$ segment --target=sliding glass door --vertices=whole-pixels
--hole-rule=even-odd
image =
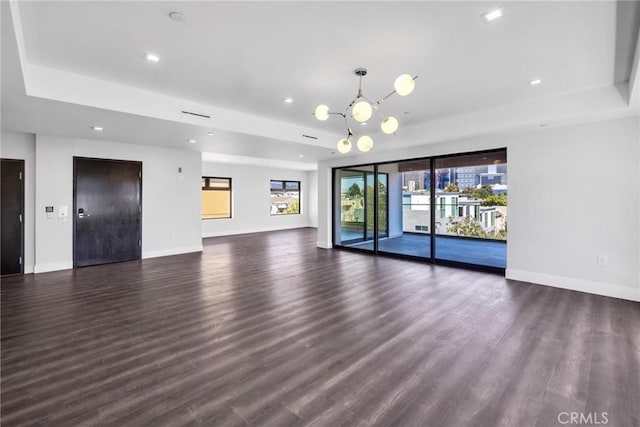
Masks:
[[[471,265],[502,270],[506,268],[507,209],[507,173],[506,150],[489,151],[334,169],[334,245],[384,254],[390,254],[424,259],[435,263]]]
[[[365,190],[366,186],[365,180],[366,176],[364,171],[359,170],[343,170],[338,172],[338,185],[340,186],[339,199],[340,215],[337,224],[338,238],[336,239],[339,244],[348,245],[362,242],[366,240],[365,230],[367,229],[366,220],[367,199]]]
[[[437,209],[435,221],[436,245],[436,259],[500,268],[506,268],[507,208],[507,172],[506,151],[500,151],[477,153],[439,158],[435,160],[435,197]]]
[[[378,252],[424,258],[431,258],[430,211],[430,159],[423,160],[383,164],[378,166],[379,172],[383,172],[387,180],[387,190],[384,198],[388,205],[386,221],[388,233],[379,233],[378,240]]]
[[[339,169],[334,172],[334,206],[339,206],[339,210],[334,210],[334,244],[369,251],[374,251],[377,225],[377,236],[387,236],[387,175],[375,173],[375,166],[360,166],[343,169]]]

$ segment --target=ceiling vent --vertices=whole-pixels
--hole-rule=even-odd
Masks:
[[[317,137],[304,134],[302,136],[306,138],[312,139],[315,140],[319,139]]]
[[[184,114],[186,114],[203,118],[210,119],[211,117],[211,116],[204,114],[193,112],[184,110],[180,111]]]

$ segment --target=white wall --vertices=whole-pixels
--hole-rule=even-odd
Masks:
[[[305,171],[280,169],[265,167],[224,163],[217,163],[206,161],[202,163],[202,176],[208,176],[232,178],[232,219],[210,219],[202,220],[202,237],[208,237],[286,229],[313,226],[310,217],[310,200],[317,199],[317,193],[315,187],[311,188],[310,183],[309,173]],[[272,180],[292,180],[301,182],[301,213],[297,215],[270,215],[270,182]]]
[[[318,179],[319,200],[330,200],[331,167],[489,149],[507,147],[509,175],[509,226],[507,272],[508,278],[640,301],[640,177],[639,173],[640,151],[639,147],[640,135],[638,117],[560,128],[547,128],[521,133],[495,135],[399,150],[347,157],[320,163]],[[318,212],[318,247],[331,247],[331,208],[329,203]],[[601,254],[608,258],[608,265],[598,265],[597,258]]]
[[[36,139],[35,238],[35,273],[72,268],[73,162],[73,156],[139,161],[143,163],[142,216],[142,258],[198,251],[202,250],[200,227],[200,192],[201,162],[200,153],[148,146],[38,135]],[[56,218],[46,219],[44,206],[55,206]],[[63,205],[68,206],[70,217],[58,218],[58,208]],[[178,167],[182,167],[182,176],[178,177]]]
[[[638,167],[639,147],[638,119],[627,119],[540,132],[540,137],[530,134],[508,147],[509,187],[509,204],[508,211],[509,233],[507,277],[640,301],[640,279],[637,272],[640,255],[638,235],[640,220],[638,205],[640,178]],[[598,265],[599,254],[608,257],[608,266]]]
[[[307,172],[308,190],[308,196],[307,200],[308,206],[308,218],[310,227],[318,227],[318,174],[316,170]]]
[[[24,273],[32,273],[34,269],[35,257],[35,222],[34,217],[35,195],[35,135],[31,134],[10,132],[3,130],[1,134],[0,149],[0,157],[10,159],[24,160],[25,175],[24,180],[25,201],[24,224]]]

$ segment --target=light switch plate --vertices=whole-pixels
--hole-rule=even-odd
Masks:
[[[63,206],[59,206],[59,217],[62,218],[68,217],[68,206],[64,205]]]

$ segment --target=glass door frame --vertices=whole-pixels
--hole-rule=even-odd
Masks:
[[[506,147],[432,156],[427,156],[378,162],[335,167],[331,167],[332,183],[332,247],[339,249],[405,259],[412,259],[439,265],[459,267],[504,275],[507,268],[502,268],[442,259],[437,259],[436,226],[435,204],[436,200],[436,191],[435,172],[437,159],[441,159],[479,154],[485,154],[507,151]],[[395,163],[429,160],[430,174],[430,242],[431,246],[430,257],[422,257],[384,252],[378,252],[378,217],[377,213],[378,207],[378,166]],[[373,167],[374,181],[374,228],[373,251],[336,244],[336,219],[334,210],[336,199],[336,172],[340,170],[346,170],[360,167]],[[492,240],[494,239],[472,238],[478,240]],[[387,234],[388,232],[388,212],[387,214]],[[366,223],[364,236],[366,240]],[[387,201],[387,211],[389,206]]]
[[[367,234],[367,218],[366,211],[367,203],[366,180],[366,175],[367,171],[360,170],[347,168],[342,168],[339,170],[350,172],[356,174],[361,175],[361,179],[363,184],[364,189],[363,202],[364,212],[365,212],[362,224],[363,224],[362,233],[361,238],[363,242],[367,240],[366,238]],[[358,240],[352,239],[356,242]]]
[[[373,186],[372,190],[374,198],[373,203],[373,216],[374,222],[373,226],[374,234],[373,232],[374,250],[377,254],[378,250],[378,241],[380,237],[380,233],[379,210],[380,206],[379,189],[380,182],[379,178],[381,174],[385,176],[387,192],[387,204],[386,208],[384,229],[386,230],[385,237],[389,235],[388,190],[389,174],[387,173],[378,171],[378,164],[374,164],[374,172],[367,172],[366,175],[373,175]]]
[[[365,164],[343,167],[338,167],[332,168],[332,246],[338,248],[344,248],[350,250],[368,253],[378,253],[379,225],[379,217],[378,213],[379,205],[379,193],[378,189],[379,181],[378,177],[380,173],[386,176],[387,186],[388,193],[388,173],[378,172],[378,164]],[[336,238],[335,234],[336,226],[336,216],[334,211],[336,200],[336,181],[338,177],[336,176],[338,171],[345,171],[362,174],[364,185],[364,204],[363,241],[368,241],[368,232],[369,228],[367,211],[369,202],[368,197],[367,184],[369,176],[373,175],[373,216],[373,236],[371,240],[373,241],[373,250],[349,247],[340,244],[336,244]],[[388,211],[388,200],[387,203],[387,209],[385,229],[387,235],[389,234]],[[373,167],[373,171],[366,171],[355,169],[358,168]]]

